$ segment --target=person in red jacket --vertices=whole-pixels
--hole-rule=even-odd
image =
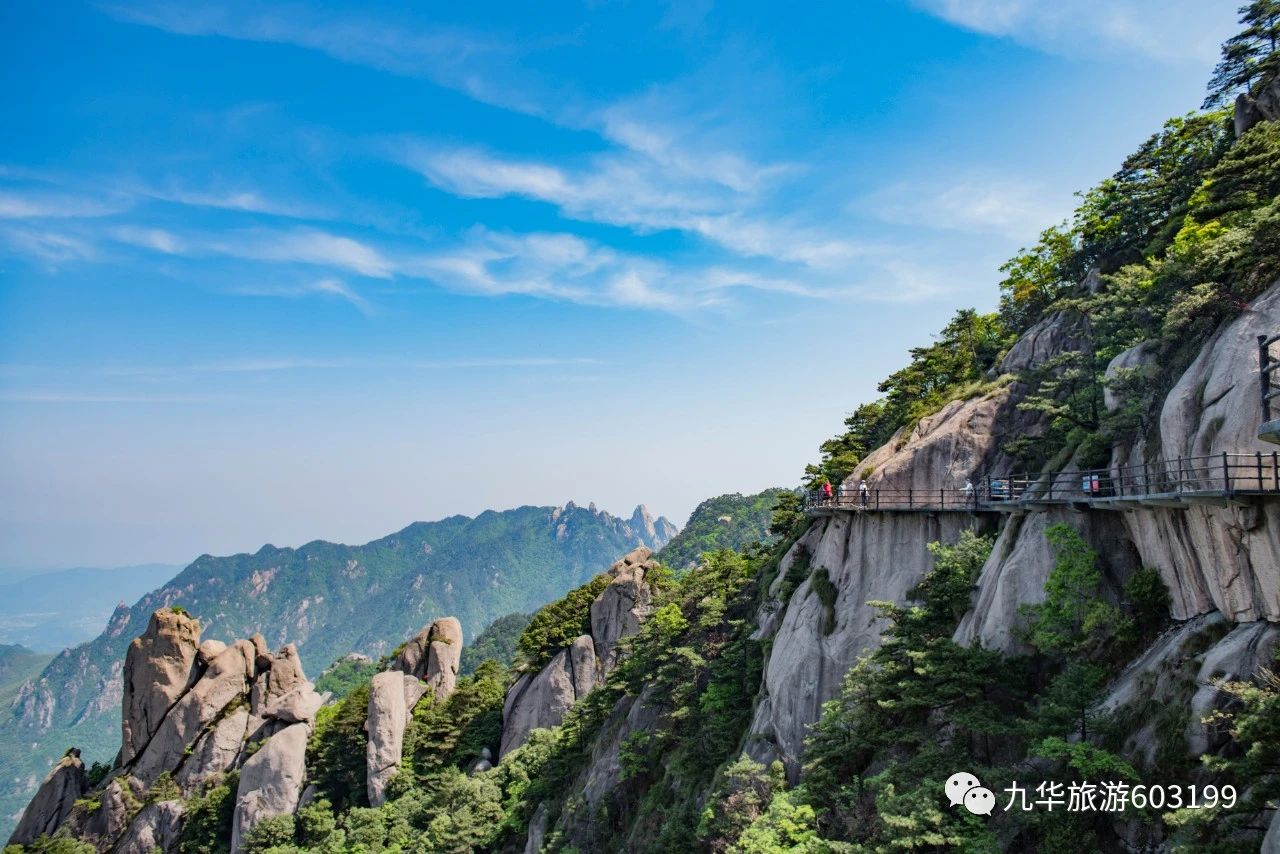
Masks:
[[[821,489],[821,496],[824,503],[828,503],[831,501],[833,493],[830,482],[823,482]]]

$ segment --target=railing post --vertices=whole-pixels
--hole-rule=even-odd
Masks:
[[[913,488],[908,488],[908,509],[913,509]]]
[[[1221,453],[1222,460],[1222,464],[1224,479],[1224,490],[1227,492],[1232,492],[1228,459],[1228,455],[1225,451]]]
[[[875,492],[875,505],[877,512],[880,508],[880,491],[878,487]]]
[[[1271,455],[1272,459],[1273,487],[1276,491],[1280,492],[1280,452],[1273,451]]]
[[[1268,369],[1269,356],[1267,342],[1267,336],[1259,334],[1257,338],[1259,350],[1259,367],[1261,403],[1264,423],[1271,420],[1269,395],[1271,390],[1271,381]]]
[[[1178,465],[1178,469],[1177,492],[1181,493],[1183,490],[1184,475],[1183,474],[1183,458],[1179,457],[1177,460]]]
[[[940,507],[945,510],[945,487],[941,487],[939,490],[940,496]]]
[[[1144,457],[1143,464],[1143,469],[1144,491],[1147,494],[1152,494],[1148,461]]]
[[[1263,491],[1263,479],[1262,456],[1260,451],[1256,453],[1256,462],[1258,486],[1259,491]]]

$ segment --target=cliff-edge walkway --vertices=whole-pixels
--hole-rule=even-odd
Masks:
[[[1185,508],[1198,505],[1223,506],[1247,504],[1258,499],[1280,500],[1280,451],[1189,457],[1135,466],[1044,474],[1020,474],[957,479],[947,478],[936,487],[897,489],[880,488],[867,483],[867,489],[842,487],[828,498],[816,491],[806,494],[805,512],[811,515],[830,515],[841,512],[1010,513],[1051,506],[1086,506],[1099,509],[1125,510],[1140,506]]]

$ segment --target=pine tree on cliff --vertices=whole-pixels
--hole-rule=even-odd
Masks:
[[[1280,72],[1280,0],[1256,0],[1238,10],[1245,29],[1225,42],[1221,50],[1222,57],[1208,85],[1208,96],[1204,104],[1206,109],[1224,102],[1233,94],[1242,89],[1255,93],[1272,81]]]

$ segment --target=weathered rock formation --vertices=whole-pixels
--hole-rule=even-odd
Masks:
[[[392,668],[419,678],[424,681],[438,699],[450,695],[456,683],[463,643],[463,635],[460,622],[455,617],[446,617],[433,622],[408,642],[395,661]]]
[[[272,653],[259,635],[227,645],[214,641],[200,642],[200,623],[175,608],[155,611],[144,634],[131,643],[125,664],[121,753],[109,779],[93,792],[86,791],[83,769],[76,757],[64,758],[28,810],[20,828],[38,828],[36,836],[64,827],[69,835],[89,842],[101,850],[150,852],[155,846],[168,851],[176,838],[184,807],[177,799],[158,800],[142,808],[153,785],[164,776],[173,782],[185,798],[199,793],[205,784],[236,768],[242,771],[236,795],[236,836],[231,849],[236,852],[245,833],[260,819],[295,809],[305,773],[305,750],[311,724],[324,699],[305,677],[296,649],[290,644]]]
[[[239,778],[231,844],[232,853],[241,851],[247,834],[259,822],[265,818],[293,813],[296,809],[305,783],[306,758],[305,754],[310,728],[306,723],[295,723],[275,733],[251,756],[244,762]]]
[[[131,763],[151,739],[174,704],[189,688],[197,673],[200,627],[198,622],[182,612],[167,609],[154,612],[146,632],[131,643],[126,655],[123,702],[121,762]]]
[[[385,802],[387,784],[395,774],[402,758],[404,733],[419,700],[429,693],[438,700],[449,697],[456,685],[463,640],[460,622],[455,617],[445,617],[432,622],[409,641],[394,661],[391,670],[375,675],[371,683],[366,726],[368,737],[366,750],[367,796],[373,807]]]
[[[590,609],[591,633],[581,635],[559,652],[538,673],[523,673],[508,691],[504,706],[503,729],[499,758],[524,743],[533,729],[557,726],[575,702],[601,683],[616,662],[618,641],[635,633],[650,610],[652,595],[646,576],[657,564],[648,548],[640,547],[612,565],[608,571],[611,582],[592,603]]]
[[[427,693],[427,686],[418,677],[393,670],[376,674],[371,682],[366,727],[369,739],[366,747],[367,795],[371,806],[381,806],[385,801],[385,788],[396,772],[402,759],[404,734],[415,704]]]
[[[8,844],[25,845],[33,842],[42,835],[52,834],[66,820],[77,800],[83,796],[88,789],[85,771],[79,750],[73,748],[51,771],[24,812],[15,830],[9,839]]]

